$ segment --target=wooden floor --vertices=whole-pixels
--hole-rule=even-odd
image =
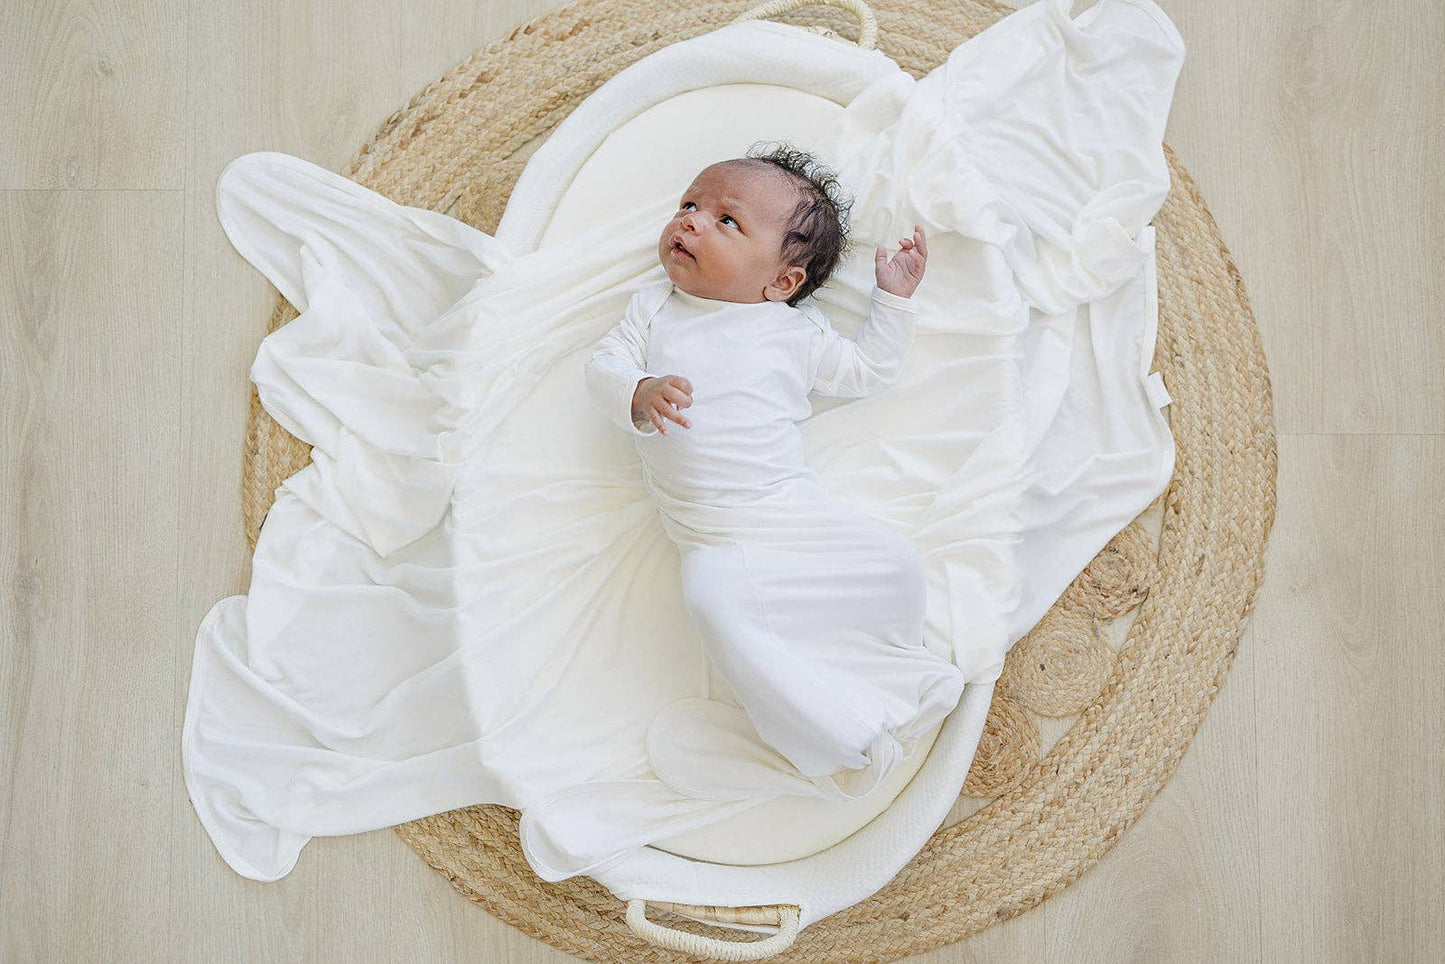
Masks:
[[[223,864],[193,813],[180,775],[179,734],[197,625],[216,599],[247,590],[249,572],[238,499],[250,367],[276,292],[226,241],[213,210],[214,183],[225,161],[252,149],[284,150],[337,170],[386,116],[447,67],[560,2],[447,0],[410,4],[357,0],[38,4],[4,0],[0,52],[0,748],[0,958],[9,961],[453,960],[538,962],[570,959],[470,905],[389,831],[312,841],[291,876],[271,885],[242,879]],[[1445,653],[1445,311],[1445,7],[1433,0],[1161,2],[1190,46],[1166,138],[1199,182],[1246,279],[1272,371],[1279,436],[1279,509],[1264,587],[1233,669],[1175,777],[1113,851],[1069,888],[1018,918],[916,960],[1425,961],[1445,956],[1445,767],[1441,759]]]

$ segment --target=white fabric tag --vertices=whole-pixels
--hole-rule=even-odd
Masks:
[[[1149,374],[1145,380],[1146,392],[1151,402],[1155,407],[1160,409],[1171,403],[1172,399],[1165,386],[1160,372],[1156,371]]]

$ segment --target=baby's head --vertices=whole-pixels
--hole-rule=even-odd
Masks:
[[[793,306],[826,282],[848,249],[847,218],[853,200],[841,200],[838,177],[807,152],[784,144],[768,151],[752,146],[746,156],[718,162],[703,169],[681,196],[678,211],[666,225],[659,240],[659,255],[671,279],[679,288],[698,297],[745,303],[782,300]]]

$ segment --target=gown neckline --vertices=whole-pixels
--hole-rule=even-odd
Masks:
[[[756,303],[736,302],[720,299],[715,299],[698,296],[687,292],[675,283],[672,284],[672,292],[683,304],[700,311],[709,312],[735,306],[744,306],[759,307],[773,304],[773,302],[766,301]]]

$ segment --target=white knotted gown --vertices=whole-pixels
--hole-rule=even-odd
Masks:
[[[785,302],[738,303],[699,297],[663,280],[668,297],[648,320],[632,310],[602,340],[587,369],[591,398],[615,423],[635,435],[646,486],[680,555],[684,599],[709,656],[762,739],[827,791],[849,799],[869,792],[916,740],[954,708],[966,682],[957,666],[924,646],[925,584],[918,550],[898,531],[830,495],[807,464],[799,422],[813,414],[809,394],[859,397],[883,390],[895,380],[914,338],[914,301],[874,287],[867,321],[855,340],[838,334],[814,304],[794,308]],[[740,710],[685,698],[667,706],[652,725],[648,749],[653,769],[673,785],[718,792],[715,762],[693,751],[709,719],[732,712],[741,731],[748,732]],[[632,391],[642,377],[683,375],[693,385],[688,428],[669,422],[669,434],[631,423]],[[657,293],[638,294],[638,308]]]

